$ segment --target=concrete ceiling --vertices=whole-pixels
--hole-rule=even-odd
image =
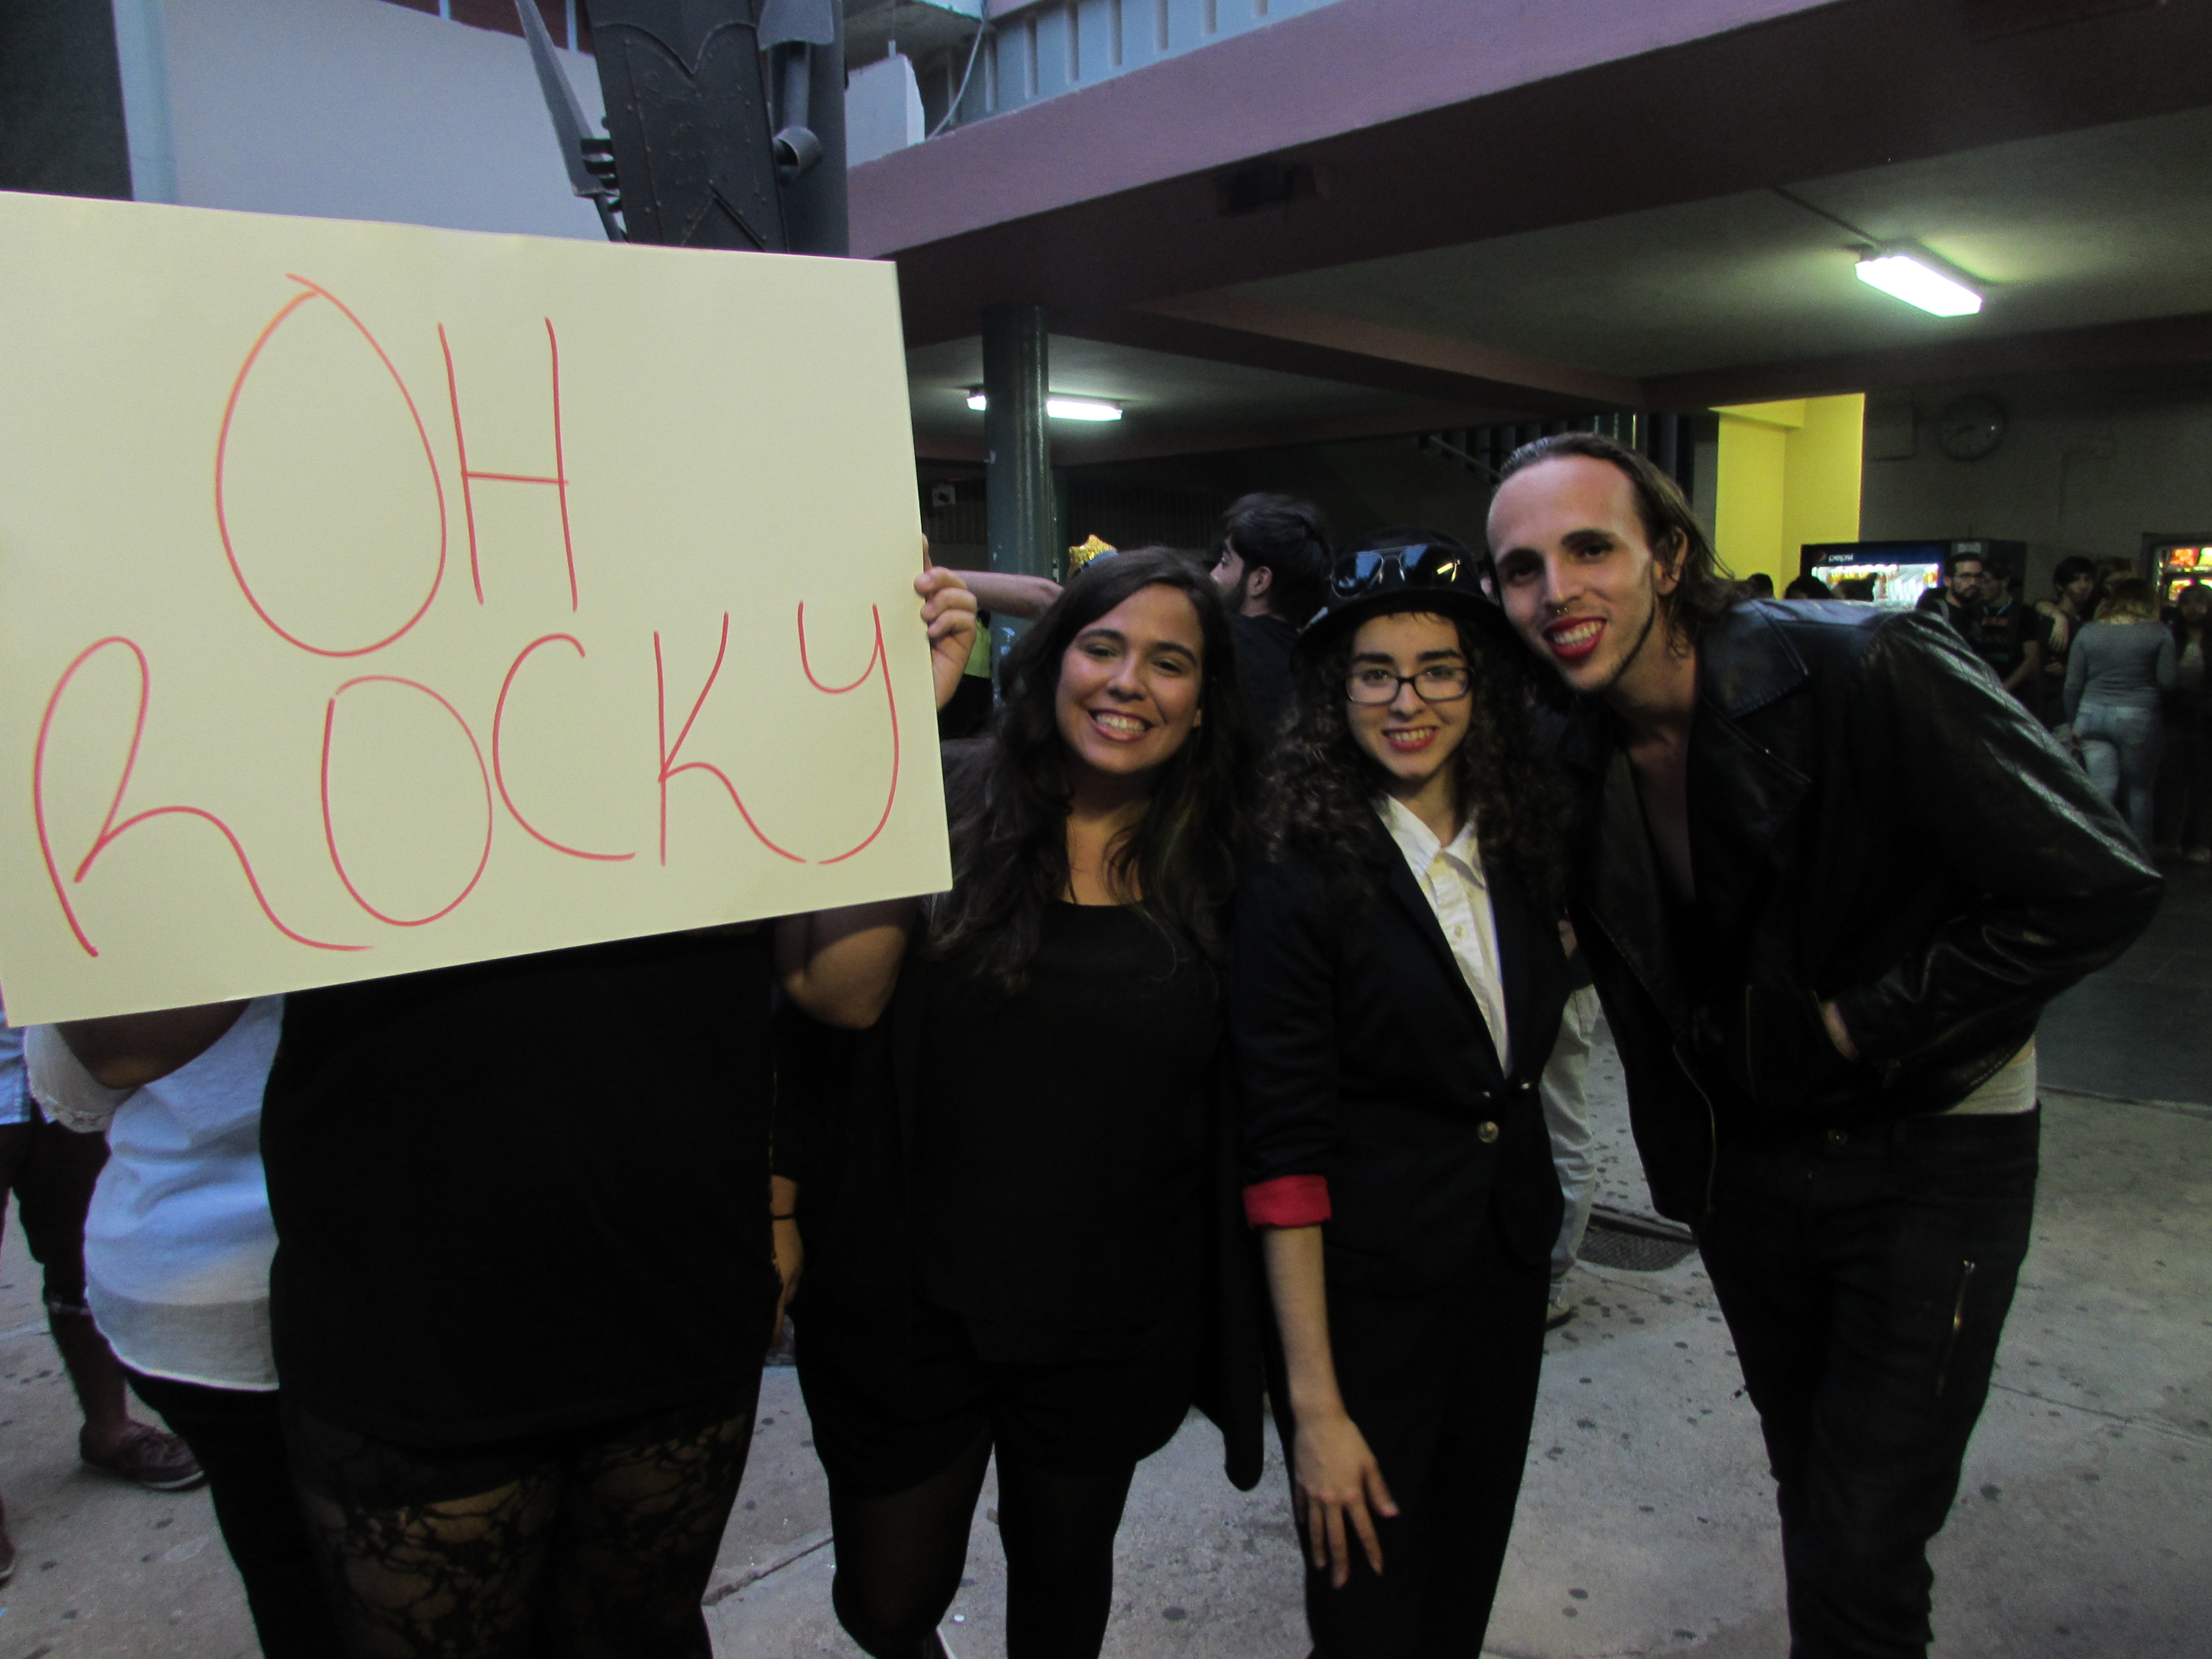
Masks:
[[[1853,276],[1859,239],[1775,191],[1752,191],[1243,285],[1231,293],[1524,352],[1610,374],[1640,377],[2212,311],[2212,110],[2194,110],[1789,185],[1790,193],[1880,240],[1916,240],[1988,286],[1988,304],[1975,318],[1936,319],[1866,287]]]
[[[1054,337],[1053,389],[1115,396],[1131,412],[1115,427],[1054,428],[1065,453],[1097,460],[1521,421],[1613,408],[1683,409],[1775,398],[2040,375],[2153,377],[2212,366],[2212,0],[1701,0],[1682,6],[1672,45],[1620,34],[1625,8],[1565,0],[1532,32],[1525,0],[1350,0],[982,122],[854,172],[854,249],[899,263],[919,438],[946,459],[978,456],[981,423],[958,401],[981,372],[975,331],[985,304],[1024,300],[1045,307]],[[1857,283],[1852,269],[1864,240],[1917,240],[1980,280],[1990,298],[1978,318],[1936,319]],[[1229,180],[1291,167],[1309,186],[1281,210],[1232,211]]]
[[[1164,302],[1177,314],[1297,315],[1317,332],[1357,324],[1589,372],[1585,407],[1636,399],[1632,385],[1679,376],[1732,375],[1759,366],[1913,351],[2212,313],[2212,109],[2184,112],[1879,167],[1751,191],[1271,279]],[[1487,412],[1401,388],[1061,334],[1052,342],[1053,389],[1123,401],[1129,415],[1113,428],[1054,424],[1054,443],[1073,461],[1278,441],[1308,428],[1318,437],[1525,416],[1528,404],[1499,397]],[[1938,319],[1866,287],[1852,273],[1860,242],[1837,219],[1881,240],[1916,240],[1984,283],[1990,300],[1978,317]],[[965,387],[981,381],[980,343],[974,338],[918,348],[908,355],[916,433],[926,453],[966,459],[980,453],[981,418],[964,407]]]

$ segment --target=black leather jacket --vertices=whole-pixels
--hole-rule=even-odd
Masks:
[[[2127,949],[2154,914],[2162,883],[2079,767],[1940,621],[1856,605],[1748,601],[1711,628],[1699,644],[1699,702],[1686,766],[1695,903],[1678,904],[1661,881],[1633,776],[1606,713],[1579,705],[1559,731],[1558,753],[1582,795],[1575,915],[1624,1064],[1638,1146],[1660,1210],[1696,1225],[1703,1221],[1717,1137],[1857,1124],[1955,1105],[2027,1042],[2045,1002]],[[1846,1061],[1825,1034],[1821,1000],[1836,1001],[1861,1058]]]

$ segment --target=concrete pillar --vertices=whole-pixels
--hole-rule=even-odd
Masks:
[[[1050,577],[1057,575],[1054,493],[1045,409],[1048,371],[1046,323],[1041,306],[1002,303],[985,307],[982,327],[987,469],[987,520],[990,567],[994,571]],[[994,619],[994,657],[1002,656],[1020,629]]]

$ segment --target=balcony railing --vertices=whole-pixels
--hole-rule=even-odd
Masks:
[[[936,4],[904,0],[895,9],[907,19],[928,11],[961,15],[957,40],[922,47],[912,22],[901,22],[902,33],[916,40],[917,51],[901,50],[913,63],[927,131],[932,134],[1058,95],[1334,3],[1330,0],[939,0]],[[893,10],[881,0],[848,0],[848,30],[867,14]]]

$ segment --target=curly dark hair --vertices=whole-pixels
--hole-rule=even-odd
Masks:
[[[1600,434],[1576,431],[1541,437],[1516,449],[1499,470],[1500,484],[1518,472],[1546,461],[1571,456],[1602,460],[1620,470],[1629,480],[1650,549],[1663,563],[1675,560],[1680,578],[1672,592],[1660,601],[1669,634],[1680,641],[1694,644],[1706,629],[1740,602],[1738,588],[1674,480],[1639,452]]]
[[[1212,578],[1174,550],[1152,547],[1097,560],[1086,566],[1011,649],[1001,667],[1002,701],[986,738],[948,751],[948,793],[954,886],[927,905],[928,949],[939,958],[958,958],[1009,995],[1019,992],[1039,946],[1046,908],[1066,893],[1071,880],[1064,830],[1073,796],[1055,707],[1063,659],[1079,633],[1146,586],[1171,586],[1191,601],[1201,627],[1200,720],[1184,744],[1157,774],[1146,813],[1109,854],[1113,884],[1141,893],[1136,907],[1176,947],[1217,965],[1225,958],[1225,913],[1246,839],[1250,737],[1225,610]]]
[[[1365,856],[1376,824],[1375,802],[1387,774],[1360,746],[1351,731],[1346,689],[1357,631],[1316,657],[1301,656],[1291,708],[1261,785],[1261,842],[1270,858],[1298,851],[1320,861],[1337,884],[1364,893]],[[1528,681],[1518,663],[1507,662],[1464,623],[1454,622],[1471,672],[1469,730],[1452,759],[1460,805],[1471,817],[1483,852],[1515,869],[1547,908],[1563,904],[1568,884],[1570,803],[1563,784],[1537,750]]]

